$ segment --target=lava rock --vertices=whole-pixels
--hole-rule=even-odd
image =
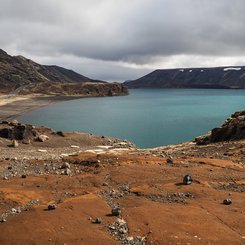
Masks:
[[[173,158],[172,156],[171,156],[167,158],[166,162],[169,164],[173,164],[174,163]]]
[[[102,219],[98,217],[96,219],[92,221],[92,223],[97,224],[101,224],[102,223]]]
[[[193,181],[191,176],[189,175],[185,175],[183,179],[183,184],[188,185],[192,184]]]
[[[114,208],[112,208],[111,213],[113,216],[119,216],[121,213],[121,209],[118,207]]]
[[[56,134],[62,137],[66,137],[65,136],[64,132],[60,131],[57,131]]]
[[[230,199],[224,199],[223,202],[224,205],[231,205],[232,204],[232,200]]]
[[[56,204],[49,204],[48,206],[48,210],[55,210],[57,208]]]
[[[9,125],[3,124],[5,125],[4,127],[0,129],[0,137],[12,140],[18,140],[33,139],[35,136],[36,138],[36,132],[32,127],[31,125],[17,124],[10,124],[12,123],[8,124]]]

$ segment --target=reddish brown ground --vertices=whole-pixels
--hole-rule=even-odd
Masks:
[[[63,159],[71,164],[72,176],[66,176],[57,174],[28,175],[27,178],[13,177],[6,180],[0,179],[0,213],[25,204],[32,199],[39,199],[39,205],[35,205],[17,215],[9,215],[4,223],[0,223],[0,244],[80,244],[85,245],[96,244],[100,245],[121,244],[108,231],[108,225],[114,222],[117,218],[110,215],[111,211],[110,205],[117,204],[122,208],[122,217],[127,223],[129,230],[128,236],[137,236],[146,237],[146,244],[245,244],[245,198],[244,194],[245,180],[244,164],[234,162],[234,158],[225,160],[217,159],[192,157],[187,155],[174,157],[174,164],[166,164],[166,157],[162,157],[140,151],[126,152],[122,154],[104,154],[82,153],[78,156]],[[182,185],[182,179],[185,174],[190,174],[195,181],[190,185]],[[0,168],[5,169],[9,166],[11,160],[0,162]],[[47,206],[51,203],[57,204],[57,209],[47,212]],[[228,206],[221,204],[226,197],[232,199],[232,204]],[[103,221],[99,224],[93,224],[90,220],[100,216]],[[36,160],[35,164],[42,166],[44,161]],[[63,163],[57,162],[59,166]],[[183,193],[188,195],[183,197]]]

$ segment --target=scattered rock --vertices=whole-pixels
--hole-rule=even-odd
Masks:
[[[128,235],[129,230],[126,221],[123,219],[119,219],[119,217],[116,221],[108,226],[108,232],[115,237],[120,241],[123,243],[121,244],[131,245],[135,244],[140,245],[145,245],[146,243],[146,238],[144,237],[139,236],[133,237]]]
[[[12,120],[10,123],[10,125],[18,125],[19,123],[19,121],[17,120]]]
[[[92,223],[97,224],[101,224],[102,223],[102,219],[98,217],[96,219],[92,221]]]
[[[172,156],[168,156],[167,160],[165,161],[169,164],[173,164],[174,163],[173,158]]]
[[[223,202],[224,205],[231,205],[232,204],[232,200],[230,199],[224,199]]]
[[[71,170],[68,168],[67,168],[61,172],[63,173],[61,174],[71,176]]]
[[[219,190],[223,190],[235,192],[239,192],[241,193],[245,192],[245,184],[233,183],[227,183],[219,185],[214,185],[214,188]]]
[[[57,208],[56,204],[49,204],[48,206],[48,210],[55,210]]]
[[[60,131],[57,131],[56,134],[62,137],[66,137],[65,136],[64,132]]]
[[[13,140],[13,143],[12,144],[14,148],[16,148],[20,145],[19,144],[17,140]]]
[[[131,237],[127,237],[127,241],[130,242],[132,242],[134,239],[134,237],[130,236]]]
[[[5,124],[7,124],[8,126],[9,122],[5,120],[4,120],[0,123]]]
[[[121,215],[121,209],[118,207],[114,208],[112,208],[111,213],[113,216],[117,216]]]
[[[48,151],[44,149],[39,149],[36,151],[40,152],[44,152],[43,153]]]
[[[23,178],[27,178],[27,176],[28,175],[24,174],[20,177]]]
[[[70,169],[70,164],[66,162],[64,162],[61,167],[63,169]]]
[[[37,141],[44,142],[46,141],[50,138],[46,135],[39,135],[37,139],[39,140]]]
[[[21,142],[24,144],[30,144],[31,142],[31,140],[29,139],[25,139]]]
[[[188,185],[192,184],[193,181],[190,175],[185,175],[183,179],[183,184]]]

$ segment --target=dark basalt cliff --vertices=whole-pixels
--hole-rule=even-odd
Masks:
[[[126,86],[122,84],[112,83],[91,79],[75,72],[58,66],[53,66],[41,65],[33,61],[22,56],[10,56],[4,51],[0,49],[0,93],[25,94],[35,93],[61,95],[79,95],[92,96],[123,95],[128,93]]]
[[[157,70],[142,77],[136,80],[124,83],[130,88],[245,88],[245,67],[243,66],[236,67],[231,67],[202,68],[175,69],[171,69]]]

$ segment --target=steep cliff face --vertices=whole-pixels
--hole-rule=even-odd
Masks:
[[[245,88],[245,66],[240,67],[227,67],[205,68],[174,69],[156,70],[151,73],[136,80],[124,83],[130,88],[192,88]]]
[[[62,95],[85,95],[92,96],[121,95],[129,93],[125,85],[113,83],[113,84],[97,80],[94,80],[79,74],[71,70],[56,66],[48,66],[39,64],[22,56],[10,56],[4,51],[0,49],[0,93],[27,94],[34,93]]]

